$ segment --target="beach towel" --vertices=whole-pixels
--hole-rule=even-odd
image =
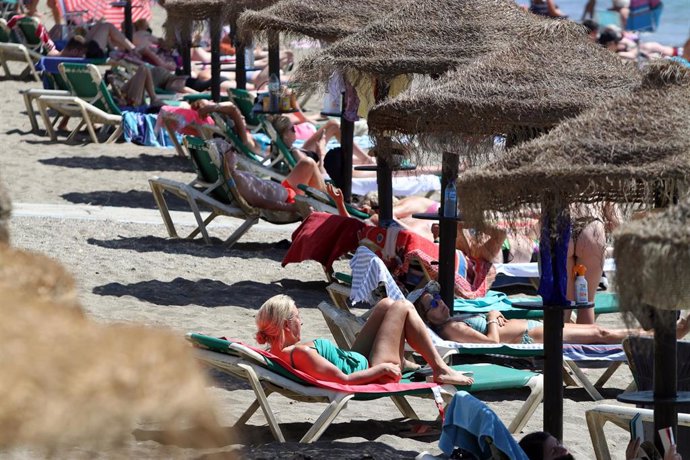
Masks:
[[[387,297],[396,300],[404,300],[405,298],[392,276],[381,259],[365,246],[359,246],[353,258],[350,262],[350,266],[352,271],[352,287],[350,297],[353,303],[364,302],[374,305],[376,301],[372,295],[372,291],[378,287],[381,282],[385,285]]]
[[[459,297],[467,299],[473,299],[485,296],[492,281],[495,276],[495,271],[491,263],[483,260],[465,256],[457,250],[454,294],[456,298]],[[423,250],[415,249],[407,253],[400,271],[407,272],[411,261],[416,259],[423,265],[424,269],[431,277],[434,281],[438,279],[438,249],[431,255]],[[458,266],[458,259],[465,258],[467,262],[467,276],[463,277],[457,272]]]
[[[165,105],[161,107],[161,108],[159,113],[175,121],[172,127],[175,131],[184,135],[198,136],[197,130],[187,126],[194,124],[199,125],[215,125],[213,120],[209,115],[203,118],[199,116],[198,111],[188,108]],[[156,132],[163,131],[162,117],[155,123],[155,128]]]
[[[421,250],[428,254],[438,255],[438,248],[436,244],[414,232],[408,231],[397,225],[392,225],[386,228],[382,227],[367,226],[359,232],[359,240],[360,244],[366,246],[380,258],[381,258],[390,271],[395,275],[400,274],[399,268],[405,259],[406,254],[415,250]]]
[[[131,111],[122,111],[123,135],[126,142],[131,142],[140,145],[158,147],[174,147],[173,143],[168,134],[165,130],[156,131],[155,127],[158,117],[154,114],[148,114]]]
[[[319,212],[315,212],[310,215],[304,221],[292,234],[292,243],[282,262],[282,266],[292,263],[301,262],[307,260],[314,260],[322,264],[328,271],[332,271],[332,265],[335,260],[351,251],[355,251],[358,245],[358,233],[367,226],[362,222],[353,218]]]
[[[481,459],[491,459],[492,455],[487,439],[499,450],[513,460],[529,460],[509,431],[496,415],[486,404],[464,391],[458,391],[453,397],[446,410],[442,433],[439,442],[439,447],[449,456],[457,446],[472,453]]]

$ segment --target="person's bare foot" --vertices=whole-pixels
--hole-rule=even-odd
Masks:
[[[471,377],[467,376],[460,372],[456,371],[451,368],[447,368],[439,371],[439,372],[434,374],[434,382],[440,384],[447,384],[463,386],[471,385],[475,380]]]

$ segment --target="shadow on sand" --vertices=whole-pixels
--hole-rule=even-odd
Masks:
[[[123,171],[146,171],[155,172],[160,171],[183,172],[194,172],[188,159],[177,156],[140,154],[137,158],[104,155],[98,156],[89,156],[59,157],[37,160],[42,164],[72,168],[95,169],[103,169]]]
[[[86,204],[100,206],[157,209],[153,195],[150,191],[130,190],[126,192],[112,191],[76,192],[71,192],[60,196],[71,203],[80,204]],[[187,202],[171,194],[166,194],[166,201],[170,210],[177,211],[189,211],[189,206]]]
[[[218,280],[202,279],[195,282],[181,277],[167,282],[156,280],[145,281],[131,284],[111,283],[95,287],[92,293],[103,296],[131,296],[143,301],[163,306],[176,306],[197,305],[210,308],[226,306],[236,306],[254,310],[258,309],[265,300],[277,294],[287,294],[293,297],[300,306],[315,308],[318,303],[328,298],[325,293],[326,281],[315,281],[303,282],[298,280],[284,279],[270,284],[251,281],[243,281],[230,285]]]
[[[272,260],[278,262],[282,261],[289,243],[286,239],[275,243],[241,242],[236,243],[230,248],[225,247],[221,239],[211,237],[213,244],[208,245],[199,237],[192,240],[179,238],[164,238],[151,236],[143,237],[121,237],[116,239],[100,240],[93,238],[87,238],[87,243],[109,249],[116,249],[133,250],[140,253],[159,252],[170,254],[181,254],[207,258],[218,258],[231,256],[246,259],[255,258]]]

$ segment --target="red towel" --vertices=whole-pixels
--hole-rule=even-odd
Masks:
[[[296,229],[292,236],[292,243],[282,262],[283,266],[292,263],[308,260],[314,260],[321,263],[328,271],[332,271],[332,265],[335,260],[349,252],[356,250],[358,243],[358,233],[366,225],[357,219],[324,213],[314,212]]]

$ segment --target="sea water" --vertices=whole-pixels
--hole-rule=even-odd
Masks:
[[[656,32],[650,33],[642,33],[641,40],[645,42],[658,42],[665,45],[674,46],[682,46],[690,36],[690,0],[663,0],[664,9],[660,18],[660,22]],[[586,0],[556,0],[557,5],[571,19],[580,23]],[[597,9],[607,9],[611,6],[612,0],[597,0]],[[518,3],[529,3],[526,1],[521,1]]]

